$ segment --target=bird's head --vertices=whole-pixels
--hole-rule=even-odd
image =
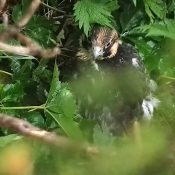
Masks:
[[[118,48],[120,42],[118,34],[116,30],[106,27],[96,27],[93,31],[91,38],[92,46],[92,52],[95,60],[100,60],[108,58],[111,58],[115,56],[117,52]]]

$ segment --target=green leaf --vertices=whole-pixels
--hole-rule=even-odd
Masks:
[[[64,130],[66,134],[73,138],[82,138],[82,135],[78,126],[74,120],[77,110],[76,111],[76,106],[74,98],[72,94],[67,88],[66,85],[65,87],[61,87],[59,91],[55,97],[46,105],[47,110],[49,110],[52,114],[58,125]]]
[[[149,36],[161,36],[169,38],[175,40],[175,21],[173,20],[167,19],[163,22],[164,21],[158,22],[156,22],[152,24],[148,25],[142,26],[138,29],[141,29],[139,30],[146,33],[148,37]]]
[[[12,14],[12,18],[14,22],[17,22],[25,13],[29,6],[31,2],[31,0],[24,0],[20,3],[19,3],[13,7]]]
[[[144,16],[143,12],[139,10],[133,9],[133,6],[127,6],[128,10],[129,11],[125,11],[121,13],[120,18],[120,24],[122,28],[122,31],[123,33],[128,32],[126,33],[131,32],[132,29],[138,25],[143,18]]]
[[[147,41],[143,38],[140,37],[139,39],[131,39],[131,41],[135,43],[136,47],[139,52],[139,53],[144,60],[152,55],[152,51],[156,48],[154,48],[155,44],[151,41]]]
[[[71,137],[70,138],[79,140],[83,139],[83,137],[78,125],[75,121],[72,120],[74,119],[68,118],[63,114],[61,114],[55,113],[47,109],[45,110],[46,114],[49,114],[55,121],[60,128],[61,126],[61,128],[67,136]]]
[[[88,0],[80,0],[82,1],[78,1],[74,6],[74,10],[75,20],[79,22],[79,26],[80,30],[82,27],[87,37],[90,29],[90,25],[94,23],[100,24],[101,25],[105,25],[109,27],[112,27],[111,23],[112,19],[111,12],[111,3],[114,3],[111,1],[103,1],[103,3],[95,0],[90,1]],[[112,9],[113,10],[117,8],[117,3],[115,7],[114,5]],[[108,3],[108,7],[107,5]]]
[[[11,69],[13,72],[14,73],[19,72],[21,68],[21,65],[19,60],[15,58],[11,60],[11,64],[10,65]]]
[[[23,99],[24,93],[22,84],[18,83],[14,84],[6,84],[3,88],[0,95],[0,99],[1,103],[8,103],[15,102],[13,103],[19,102]]]
[[[34,69],[32,77],[34,81],[35,81],[39,83],[41,82],[39,81],[50,83],[50,81],[52,77],[52,72],[48,69],[46,65],[43,65],[42,63],[40,64],[39,65],[36,69]]]
[[[40,112],[32,111],[34,112],[29,112],[25,114],[25,119],[27,119],[27,121],[36,126],[40,128],[46,128],[46,124],[45,123],[44,118],[41,114]]]
[[[32,73],[32,69],[34,65],[34,63],[30,60],[29,60],[25,61],[25,62],[17,72],[14,72],[14,78],[15,80],[19,80],[23,82],[24,83],[28,83],[30,80]]]
[[[58,91],[55,97],[54,95],[54,97],[47,105],[48,108],[52,111],[56,113],[60,113],[65,115],[66,117],[71,118],[73,119],[75,115],[76,109],[75,101],[73,96],[71,92],[70,93],[70,89],[69,91],[66,86],[65,87],[61,87],[59,91],[59,93]]]
[[[54,67],[53,76],[50,89],[47,100],[47,103],[50,103],[52,99],[54,99],[58,92],[61,86],[61,84],[59,80],[59,76],[58,65],[55,63]]]
[[[52,41],[50,41],[56,39],[56,35],[54,33],[54,24],[50,21],[45,18],[45,17],[37,15],[33,15],[32,18],[27,25],[25,30],[24,33],[28,36],[29,36],[33,39],[37,41],[38,43],[44,47],[52,47],[54,45]]]
[[[55,63],[52,81],[48,97],[47,101],[46,106],[45,112],[49,114],[63,130],[66,134],[72,138],[77,139],[83,138],[82,137],[82,135],[78,125],[77,124],[74,120],[77,110],[76,111],[76,106],[74,98],[72,94],[68,89],[66,85],[61,84],[59,80],[59,74],[57,65]]]
[[[155,17],[154,15],[155,15],[161,19],[164,19],[166,15],[167,10],[166,6],[166,2],[162,0],[144,0],[145,10],[147,14],[150,18],[150,19],[152,23]]]
[[[133,0],[134,5],[136,6],[137,4],[137,0]]]
[[[110,13],[111,12],[112,12],[118,9],[119,7],[118,1],[114,0],[108,0],[105,4],[105,1],[103,0],[103,2],[108,9]]]

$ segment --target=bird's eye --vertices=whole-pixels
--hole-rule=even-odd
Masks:
[[[110,41],[106,44],[106,48],[110,46],[111,45],[111,41]]]

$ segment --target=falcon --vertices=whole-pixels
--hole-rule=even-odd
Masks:
[[[87,77],[85,82],[84,80],[84,94],[82,95],[86,100],[86,102],[82,100],[81,104],[82,104],[84,112],[83,116],[89,116],[86,117],[96,121],[103,130],[108,130],[111,134],[117,135],[125,130],[126,131],[128,127],[132,125],[133,121],[141,119],[145,119],[149,120],[152,118],[155,108],[159,105],[159,100],[153,95],[157,88],[157,84],[152,80],[149,77],[146,73],[144,66],[138,53],[136,49],[131,45],[127,43],[122,43],[116,30],[106,27],[95,27],[92,32],[90,44],[90,48],[86,49],[82,49],[78,52],[77,56],[83,58],[83,61],[86,56],[83,55],[83,52],[88,54],[90,62],[94,70],[90,69],[87,74],[86,72]]]

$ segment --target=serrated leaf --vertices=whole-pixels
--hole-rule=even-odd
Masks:
[[[139,30],[146,33],[148,37],[149,36],[161,36],[169,38],[175,40],[175,21],[173,20],[167,19],[163,22],[164,21],[158,22],[156,22],[152,24],[144,26],[139,27]]]
[[[47,100],[47,103],[50,103],[53,98],[55,97],[58,92],[59,88],[60,90],[61,85],[59,80],[59,76],[58,65],[55,63],[54,67],[53,76],[50,89]]]
[[[34,64],[32,61],[33,60],[29,60],[25,61],[23,65],[18,69],[17,68],[13,75],[13,80],[18,81],[24,86],[22,87],[27,87],[30,83],[31,82],[33,81],[31,77],[32,77],[32,72]],[[16,63],[21,63],[20,62],[16,62],[15,66],[16,65],[17,66],[19,65]]]
[[[49,114],[54,120],[57,124],[65,133],[65,134],[74,139],[83,139],[82,134],[78,125],[78,123],[77,123],[73,120],[75,113],[71,113],[71,110],[67,109],[66,106],[61,108],[65,108],[63,109],[60,108],[62,107],[55,105],[55,109],[58,113],[55,112],[51,106],[46,106],[47,110],[46,108],[45,113]],[[65,112],[64,114],[65,110],[70,111],[66,113]],[[68,115],[70,116],[67,115],[70,114],[71,114],[72,115]]]
[[[41,79],[43,82],[50,82],[52,75],[51,71],[48,69],[47,68],[45,65],[41,64],[33,71],[32,79],[33,77],[33,80],[39,83],[40,83]]]
[[[66,117],[70,118],[74,118],[76,110],[76,107],[74,99],[72,94],[66,87],[62,87],[54,98],[47,104],[47,108],[48,108],[52,111],[56,113],[64,114]]]
[[[28,36],[35,40],[41,45],[44,47],[49,47],[53,46],[53,42],[50,40],[54,40],[56,37],[56,35],[54,33],[54,24],[51,24],[53,23],[45,18],[45,17],[37,15],[33,15],[32,18],[27,25],[25,30],[24,33]]]
[[[120,18],[120,23],[122,28],[122,32],[124,33],[127,32],[131,32],[132,29],[138,25],[143,18],[144,17],[144,13],[142,11],[133,9],[133,6],[127,6],[128,10],[129,11],[121,13]]]
[[[108,8],[110,12],[114,12],[113,11],[118,9],[119,7],[118,1],[114,0],[110,0],[112,1],[105,2],[107,3],[105,4],[107,8]],[[104,1],[103,0],[103,2],[104,2]]]
[[[21,101],[22,97],[23,99],[24,93],[22,84],[18,83],[14,84],[6,84],[3,88],[0,95],[0,99],[1,103],[5,103],[16,102],[14,103]]]
[[[12,71],[14,72],[12,73],[19,72],[21,68],[21,66],[20,61],[14,58],[15,59],[12,59],[10,66]]]
[[[40,112],[32,111],[34,112],[29,112],[25,114],[25,119],[27,119],[27,121],[34,125],[39,127],[42,128],[46,128],[46,126],[44,118],[41,114]]]
[[[167,9],[166,4],[167,3],[162,0],[144,0],[145,10],[148,15],[150,18],[151,22],[153,22],[154,17],[155,19],[154,15],[155,15],[161,19],[164,19],[166,15]]]
[[[74,9],[75,21],[77,21],[79,22],[79,26],[80,30],[82,27],[87,37],[90,29],[90,25],[94,23],[100,24],[101,25],[105,25],[109,27],[112,27],[111,23],[112,19],[111,12],[110,4],[106,5],[108,4],[106,3],[111,3],[111,1],[107,1],[99,2],[95,0],[91,1],[85,0],[80,0],[82,1],[78,1],[74,6]],[[116,3],[116,7],[117,9],[117,5]],[[115,8],[111,9],[114,10],[114,9]]]
[[[63,130],[66,134],[72,138],[77,139],[78,137],[78,139],[82,138],[82,135],[80,130],[78,126],[74,121],[74,120],[76,113],[76,106],[74,98],[72,94],[68,89],[67,86],[60,83],[58,77],[59,79],[59,74],[57,65],[55,63],[52,81],[50,90],[47,101],[46,106],[45,112],[52,116],[52,117],[56,122]]]
[[[65,134],[69,136],[70,138],[75,139],[81,140],[83,137],[81,132],[78,126],[78,124],[71,119],[64,116],[64,115],[51,112],[47,110],[46,113],[49,112],[48,114],[49,114],[54,118],[56,122],[62,129],[65,133]]]

